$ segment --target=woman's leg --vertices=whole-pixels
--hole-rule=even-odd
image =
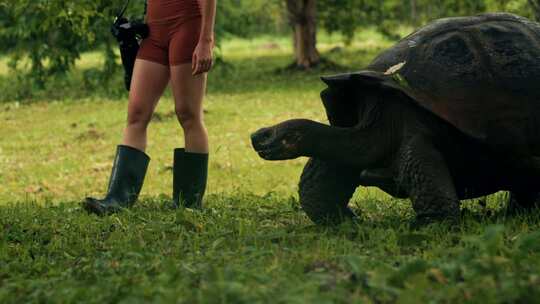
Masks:
[[[124,131],[123,144],[145,152],[147,139],[147,128],[155,108],[169,81],[170,70],[168,66],[145,60],[137,59],[135,63],[129,97],[127,120],[127,125]]]
[[[135,203],[142,187],[150,158],[144,152],[146,145],[146,129],[156,105],[169,79],[169,70],[167,66],[144,60],[136,60],[131,86],[128,109],[128,122],[125,130],[123,144],[118,146],[106,195],[104,199],[88,198],[83,202],[83,207],[89,212],[101,215],[117,212]]]
[[[193,76],[192,71],[191,63],[171,67],[171,85],[175,100],[175,106],[177,117],[184,131],[185,149],[175,149],[174,154],[173,179],[173,205],[178,208],[181,204],[183,207],[202,209],[202,202],[206,187],[207,180],[208,160],[208,143],[207,132],[203,120],[203,111],[202,104],[206,81],[206,75],[204,74]]]
[[[208,153],[208,137],[206,128],[203,121],[203,109],[202,105],[206,84],[206,74],[192,75],[192,70],[191,63],[187,63],[171,67],[171,86],[175,101],[175,108],[177,117],[184,131],[185,148],[187,152],[204,153]]]

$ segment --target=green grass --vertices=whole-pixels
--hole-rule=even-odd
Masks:
[[[393,199],[376,189],[358,189],[351,204],[361,214],[360,221],[333,228],[315,227],[298,207],[297,184],[305,159],[274,163],[262,161],[250,148],[249,134],[257,128],[291,118],[301,117],[326,121],[318,95],[323,85],[318,79],[320,71],[304,73],[276,73],[275,69],[288,65],[291,56],[288,38],[262,37],[250,41],[236,39],[225,42],[221,51],[228,66],[218,66],[211,76],[205,107],[211,145],[210,177],[204,212],[172,211],[165,206],[170,196],[172,151],[182,144],[181,130],[174,117],[170,92],[163,97],[149,131],[149,154],[152,158],[141,199],[133,209],[105,218],[87,215],[78,205],[85,195],[103,195],[110,172],[115,146],[119,142],[125,120],[126,96],[110,97],[102,92],[76,87],[77,92],[70,93],[58,83],[49,97],[35,98],[31,103],[12,101],[0,105],[0,303],[41,302],[90,302],[271,303],[452,303],[457,302],[480,303],[538,302],[540,279],[540,214],[535,213],[509,218],[489,215],[506,204],[504,193],[488,197],[486,209],[473,200],[465,203],[475,216],[467,217],[459,227],[437,224],[415,231],[409,230],[408,223],[413,214],[409,201]],[[319,46],[324,54],[340,64],[359,69],[391,42],[372,32],[364,32],[348,47],[344,47],[338,37],[322,35]],[[73,80],[100,64],[100,54],[90,53],[83,56],[72,75]],[[0,73],[5,88],[9,74],[1,58]]]
[[[234,193],[238,191],[263,194],[271,190],[283,194],[291,194],[295,189],[298,175],[305,161],[301,159],[287,162],[270,164],[260,160],[250,147],[249,134],[261,127],[291,118],[302,117],[324,121],[326,116],[318,95],[324,85],[319,80],[319,72],[284,74],[275,72],[280,67],[286,66],[291,58],[287,39],[267,37],[251,41],[235,40],[223,43],[222,53],[227,65],[218,67],[209,77],[209,93],[205,101],[206,123],[210,132],[212,177],[209,182],[209,193]],[[101,193],[107,181],[115,146],[121,139],[126,117],[126,94],[118,98],[102,97],[100,91],[81,90],[79,98],[34,100],[30,105],[16,102],[0,104],[1,137],[0,150],[0,184],[0,203],[27,200],[60,202],[79,199],[84,195]],[[174,115],[171,93],[167,92],[158,106],[154,121],[149,128],[148,153],[152,158],[143,195],[154,196],[171,192],[170,170],[173,149],[182,145],[182,133]],[[342,64],[359,68],[367,63],[377,50],[390,43],[374,33],[359,36],[359,41],[368,41],[365,46],[334,51],[330,57]],[[99,58],[95,52],[83,56],[74,77],[99,64]],[[320,47],[323,51],[342,46],[339,37],[326,37],[322,39]],[[354,44],[362,46],[362,42]]]

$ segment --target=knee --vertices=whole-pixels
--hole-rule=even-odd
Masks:
[[[176,115],[179,122],[184,130],[191,130],[196,128],[202,125],[201,116],[202,115],[200,115],[194,111],[188,108],[181,107],[177,107],[176,110]]]
[[[141,107],[134,107],[129,109],[128,114],[127,122],[128,126],[135,127],[140,127],[147,128],[145,127],[149,124],[152,114],[152,113],[145,109]]]

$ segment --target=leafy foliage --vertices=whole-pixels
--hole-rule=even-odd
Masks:
[[[109,32],[109,28],[114,16],[123,4],[125,0],[81,0],[77,1],[59,0],[24,0],[16,1],[0,0],[0,54],[9,55],[13,78],[10,77],[11,84],[21,88],[16,95],[23,99],[34,91],[46,89],[46,84],[59,77],[63,77],[72,67],[83,51],[98,50],[105,55],[101,67],[85,72],[84,83],[88,86],[98,86],[108,90],[112,79],[120,72],[115,42]],[[318,0],[318,22],[327,32],[340,32],[349,44],[358,30],[370,26],[375,26],[383,33],[392,38],[398,38],[398,29],[403,24],[416,26],[443,16],[467,15],[488,11],[508,11],[534,18],[533,7],[538,13],[538,0],[390,0]],[[216,30],[218,41],[229,35],[244,37],[252,37],[263,34],[275,35],[288,33],[289,29],[283,0],[219,0],[218,5]],[[142,18],[143,0],[133,0],[127,15]]]
[[[534,15],[537,21],[540,21],[540,1],[538,0],[528,0],[528,2],[533,9]]]
[[[262,34],[271,35],[277,33],[281,33],[284,31],[285,19],[283,6],[280,0],[217,0],[216,34],[219,38],[228,35],[232,35],[247,38]]]
[[[122,6],[123,0],[106,1],[102,0],[95,1],[91,0],[72,1],[60,0],[50,1],[44,0],[24,0],[1,5],[0,34],[0,40],[9,42],[2,44],[0,51],[10,54],[12,68],[16,68],[19,63],[27,63],[29,74],[38,84],[43,84],[47,78],[53,75],[60,75],[68,71],[79,57],[82,51],[89,50],[101,45],[105,45],[105,52],[110,55],[113,41],[109,33],[109,26],[117,9]],[[114,61],[114,57],[106,56],[105,71],[110,71]]]
[[[78,1],[56,0],[23,0],[9,3],[5,1],[0,2],[0,54],[8,54],[10,58],[10,65],[22,86],[43,89],[47,81],[54,77],[62,76],[72,67],[82,52],[97,49],[102,51],[105,59],[101,69],[86,72],[85,79],[86,83],[96,82],[100,85],[107,85],[118,66],[116,43],[110,33],[110,26],[116,14],[124,4],[126,0],[84,0]],[[270,33],[282,30],[282,12],[278,1],[247,0],[224,0],[219,2],[216,31],[218,40],[227,34],[232,34],[245,37],[257,34]],[[133,0],[126,13],[133,18],[143,18],[144,0]]]
[[[406,24],[417,26],[439,18],[457,16],[473,15],[489,11],[506,11],[532,18],[532,7],[524,0],[408,0],[404,1],[392,0],[379,1],[375,0],[319,0],[319,6],[320,22],[325,29],[331,32],[340,32],[346,37],[347,41],[351,41],[356,31],[366,26],[376,25],[382,32],[391,36],[395,35],[396,29],[401,25]]]

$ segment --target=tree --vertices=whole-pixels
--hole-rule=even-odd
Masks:
[[[316,0],[286,0],[287,9],[289,21],[293,31],[293,43],[295,54],[295,66],[302,69],[308,69],[317,65],[320,61],[320,55],[316,47],[316,30],[317,32],[316,21],[317,5]]]
[[[329,32],[338,32],[342,34],[346,43],[352,41],[355,33],[360,27],[375,26],[384,34],[392,38],[398,38],[396,31],[402,23],[416,26],[438,18],[444,17],[470,15],[486,11],[486,0],[410,0],[406,1],[398,0],[285,0],[288,16],[293,33],[293,39],[295,54],[295,68],[308,69],[320,63],[325,61],[318,52],[316,44],[316,34],[318,25]],[[525,0],[491,0],[495,1],[503,1],[507,3]],[[528,0],[539,2],[540,0]]]
[[[299,69],[309,69],[318,65],[323,62],[333,67],[334,64],[325,60],[321,56],[317,48],[317,28],[319,24],[329,32],[339,32],[343,34],[347,42],[351,40],[357,28],[373,21],[373,16],[379,16],[383,8],[379,0],[285,0],[289,21],[292,31],[295,60],[292,67]]]

